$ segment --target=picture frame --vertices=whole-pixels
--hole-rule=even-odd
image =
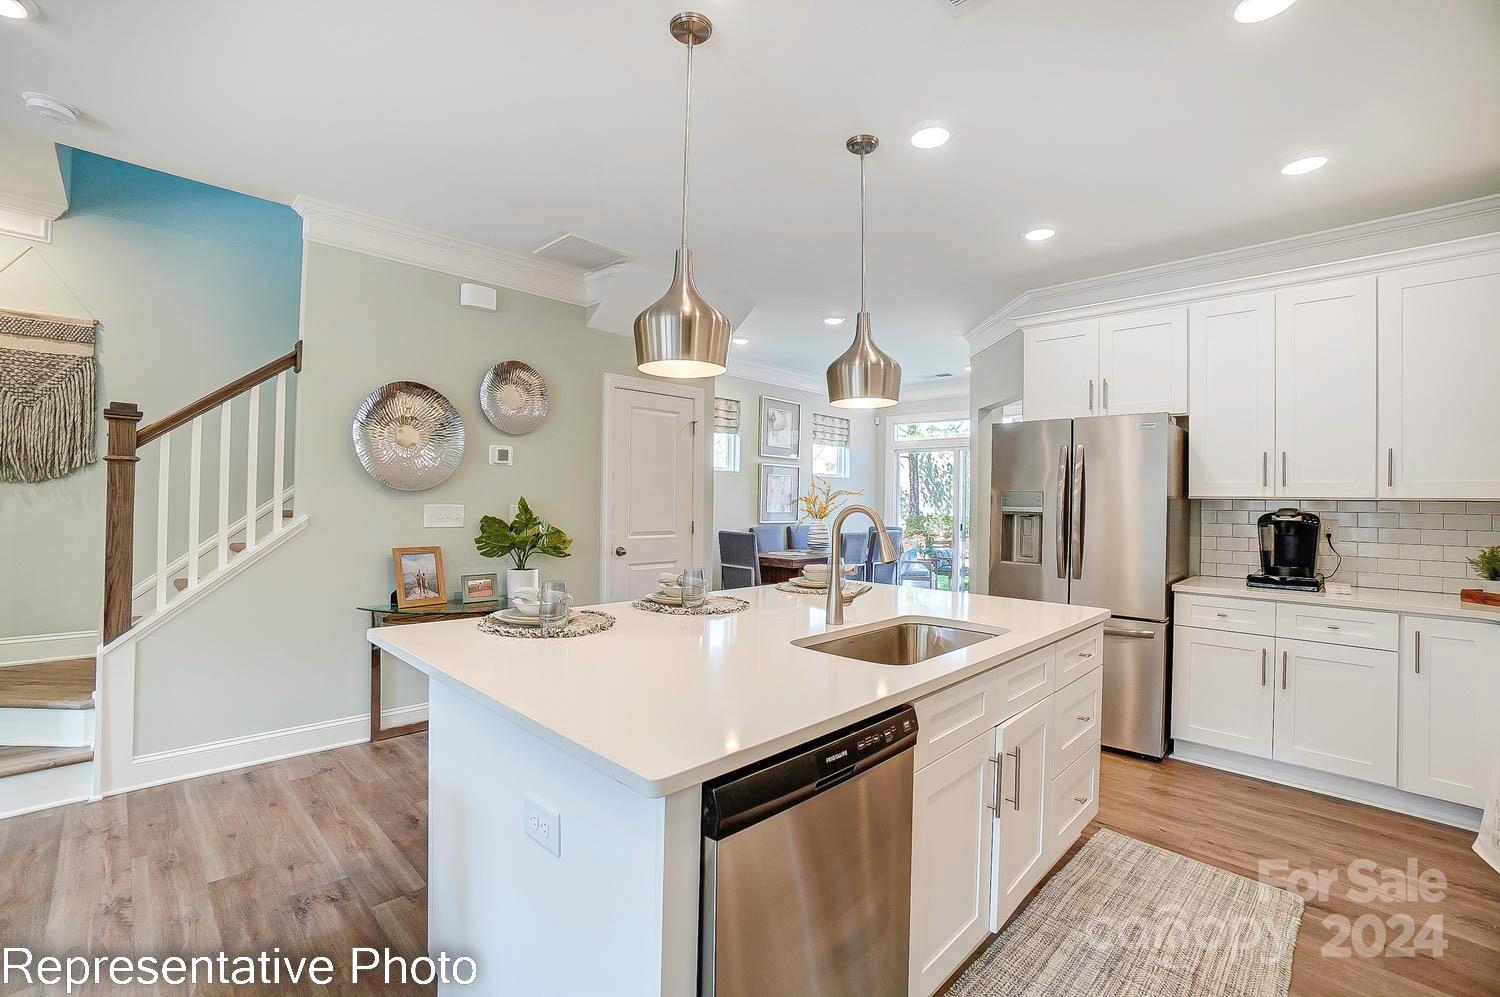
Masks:
[[[759,456],[790,461],[799,461],[802,432],[802,404],[794,401],[761,395],[759,400],[760,421]]]
[[[392,559],[397,607],[403,609],[446,605],[447,599],[441,547],[435,546],[392,548]]]
[[[800,482],[801,468],[796,465],[761,463],[759,483],[759,522],[764,523],[796,523],[799,517],[797,504],[801,494]]]
[[[498,602],[499,598],[498,572],[488,572],[486,573],[468,573],[460,575],[460,595],[463,604]]]

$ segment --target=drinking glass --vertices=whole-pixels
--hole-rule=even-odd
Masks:
[[[542,627],[565,625],[569,620],[574,600],[568,593],[566,583],[561,581],[549,581],[542,584],[539,596],[539,621]]]
[[[691,569],[683,572],[681,582],[682,590],[681,601],[685,608],[696,608],[702,605],[706,599],[708,588],[705,572],[700,569]]]

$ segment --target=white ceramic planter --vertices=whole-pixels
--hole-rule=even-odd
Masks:
[[[1493,594],[1500,595],[1500,579],[1494,580],[1480,580],[1479,583],[1481,590],[1489,594]]]
[[[507,596],[523,588],[536,588],[540,587],[539,569],[532,568],[524,569],[511,568],[506,570],[506,592]]]

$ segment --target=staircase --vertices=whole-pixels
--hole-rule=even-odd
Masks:
[[[0,666],[0,741],[0,787],[0,817],[90,797],[93,787],[92,765],[95,715],[96,658],[78,658]]]

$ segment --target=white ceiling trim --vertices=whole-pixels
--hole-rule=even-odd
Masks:
[[[1296,266],[1297,256],[1442,228],[1465,225],[1500,233],[1500,198],[1498,194],[1245,247],[1028,290],[1020,294],[964,335],[973,356],[1016,330],[1018,319],[1046,316],[1049,321],[1066,321],[1129,309],[1153,307],[1297,282],[1330,279],[1492,248],[1493,235],[1471,236],[1385,252],[1363,253],[1342,261]],[[1263,267],[1254,277],[1221,276],[1225,272],[1249,267]],[[1055,307],[1065,301],[1092,297],[1105,299],[1068,308]],[[1147,288],[1165,283],[1174,286],[1172,290],[1150,293]]]
[[[736,359],[731,356],[727,373],[731,376],[755,381],[777,387],[790,388],[822,394],[827,390],[826,381],[801,372],[755,362]]]
[[[318,200],[298,196],[291,205],[304,220],[304,241],[340,248],[580,306],[588,304],[588,274],[563,264],[522,256]]]
[[[919,384],[902,384],[900,402],[919,401],[941,398],[951,398],[958,400],[967,398],[969,391],[969,379],[954,377],[935,382],[926,382]]]

